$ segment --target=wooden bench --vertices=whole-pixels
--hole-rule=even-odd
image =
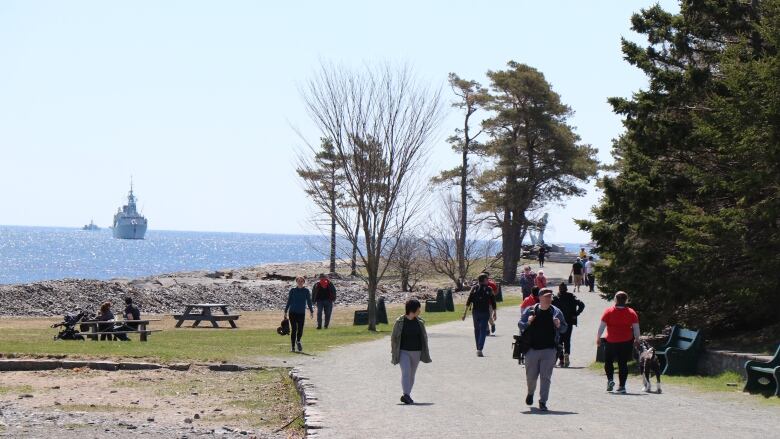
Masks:
[[[699,331],[692,330],[680,327],[675,325],[666,343],[657,350],[656,354],[659,360],[663,375],[694,375],[697,371],[697,365],[699,356],[703,347],[702,338]]]
[[[231,328],[237,328],[235,321],[239,319],[240,315],[236,314],[229,314],[226,304],[186,304],[183,314],[176,314],[172,315],[177,322],[175,326],[177,329],[186,321],[194,321],[192,327],[198,327],[201,321],[206,321],[210,322],[213,328],[219,328],[218,321],[226,321],[230,324]],[[212,308],[221,311],[221,314],[216,314],[212,312]],[[194,308],[199,308],[201,312],[192,312]]]
[[[769,362],[765,362],[754,360],[750,360],[745,363],[745,367],[747,378],[745,386],[743,390],[748,392],[757,391],[762,391],[771,390],[771,386],[774,385],[774,395],[780,397],[780,344],[773,357]],[[761,381],[767,381],[765,384]]]
[[[94,341],[98,341],[100,335],[132,334],[139,334],[139,340],[145,343],[148,339],[148,335],[154,332],[160,332],[163,330],[151,330],[147,329],[147,325],[153,321],[161,321],[158,319],[154,319],[150,320],[124,320],[102,321],[82,321],[77,324],[88,327],[89,331],[82,331],[81,335],[82,335]],[[123,326],[127,324],[134,324],[138,326],[137,330],[106,331],[99,330],[101,326],[116,325]]]

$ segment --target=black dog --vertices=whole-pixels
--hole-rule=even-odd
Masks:
[[[662,393],[661,386],[661,373],[659,361],[655,353],[655,349],[646,342],[642,340],[637,347],[639,354],[638,361],[640,372],[643,378],[643,391],[648,392],[652,392],[652,386],[650,380],[650,375],[651,371],[655,374],[657,383],[657,393]]]

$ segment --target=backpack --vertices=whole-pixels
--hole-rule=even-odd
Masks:
[[[289,335],[290,333],[290,326],[289,321],[287,318],[283,319],[280,325],[277,329],[277,333],[280,335]]]

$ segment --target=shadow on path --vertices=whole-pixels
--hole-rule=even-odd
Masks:
[[[579,414],[578,412],[562,411],[551,410],[545,411],[540,410],[537,408],[533,407],[528,410],[521,413],[525,414],[548,415],[574,415]]]

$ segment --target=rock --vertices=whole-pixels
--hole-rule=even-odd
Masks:
[[[193,418],[197,420],[200,419],[200,415],[196,413],[193,417]]]
[[[193,419],[191,418],[185,418],[184,421],[185,423],[189,424],[193,423]]]
[[[150,417],[146,419],[148,423],[149,422],[154,422],[155,420],[155,418],[154,417]]]

